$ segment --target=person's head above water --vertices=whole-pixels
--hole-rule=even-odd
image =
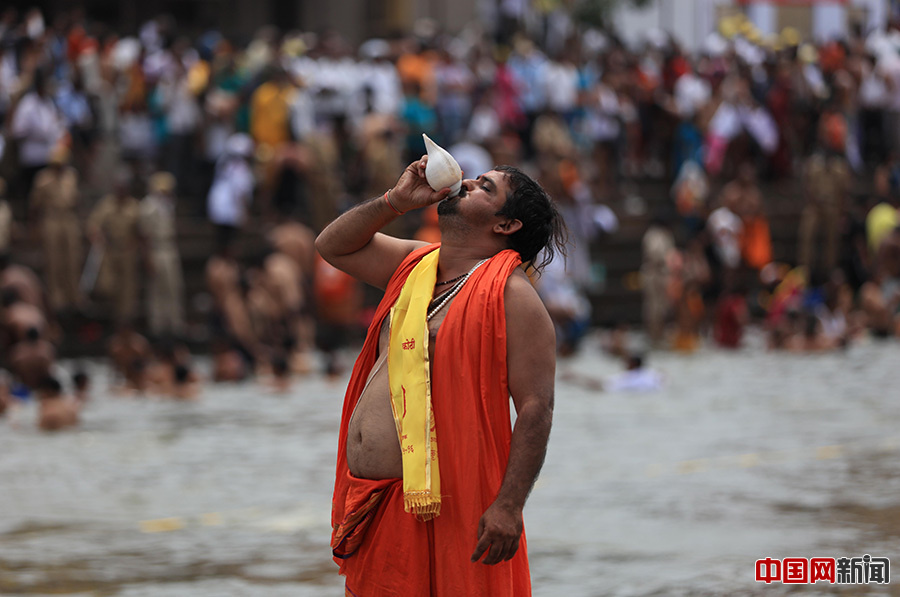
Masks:
[[[492,238],[507,248],[517,251],[524,263],[529,263],[539,272],[559,253],[564,256],[566,252],[567,229],[552,199],[538,183],[522,171],[512,166],[499,166],[475,179],[464,180],[460,194],[456,197],[441,201],[438,205],[442,234],[445,241],[454,239],[454,234],[462,231],[466,240],[471,240],[471,232],[482,229],[487,223]]]

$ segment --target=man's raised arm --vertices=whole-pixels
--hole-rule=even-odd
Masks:
[[[384,289],[395,271],[405,257],[415,249],[425,245],[421,242],[393,237],[377,232],[399,215],[410,210],[427,206],[446,198],[450,190],[445,188],[438,192],[433,191],[425,180],[425,167],[427,156],[409,165],[404,171],[395,187],[383,195],[360,204],[339,217],[326,227],[316,239],[316,248],[325,260],[335,267],[373,286]]]
[[[554,395],[556,346],[554,328],[546,309],[525,275],[517,269],[509,278],[505,292],[505,305],[507,328],[507,355],[509,387],[517,412],[517,417],[511,440],[509,459],[502,485],[494,501],[481,517],[477,531],[478,542],[470,560],[476,562],[487,552],[483,564],[495,564],[512,558],[518,549],[522,528],[522,512],[526,499],[543,464],[551,427]]]

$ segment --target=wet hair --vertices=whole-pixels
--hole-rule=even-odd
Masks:
[[[186,365],[182,364],[175,365],[174,374],[174,379],[176,384],[182,385],[188,382],[190,374],[190,369]]]
[[[276,355],[272,360],[272,367],[273,373],[276,377],[281,378],[285,377],[288,372],[288,364],[286,358],[282,355]]]
[[[21,301],[21,296],[19,292],[14,288],[9,287],[4,289],[0,295],[0,303],[5,309]]]
[[[62,391],[62,387],[59,381],[54,376],[47,375],[40,380],[37,389],[42,393],[59,395]]]
[[[519,169],[511,166],[499,166],[494,169],[505,174],[510,189],[503,206],[496,215],[519,220],[523,226],[508,237],[509,248],[518,252],[523,262],[528,263],[539,273],[551,262],[556,254],[566,255],[567,229],[552,199],[538,183]]]
[[[88,375],[83,371],[78,371],[73,375],[72,379],[75,387],[80,390],[86,389],[88,385],[89,379]]]

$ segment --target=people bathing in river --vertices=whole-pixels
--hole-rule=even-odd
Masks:
[[[169,396],[177,400],[193,400],[197,398],[201,390],[199,378],[194,374],[189,365],[182,363],[178,363],[174,369],[173,384]]]
[[[149,391],[156,395],[166,398],[182,399],[192,399],[198,395],[200,379],[192,369],[190,352],[186,344],[169,339],[164,339],[155,346],[153,359],[147,369],[147,383]]]
[[[72,377],[75,398],[83,405],[90,399],[90,378],[84,370],[77,370]]]
[[[212,381],[217,382],[237,382],[246,379],[251,373],[249,366],[236,342],[226,337],[219,337],[211,342],[212,370]]]
[[[639,354],[632,354],[625,361],[626,370],[610,378],[604,385],[604,389],[609,392],[654,392],[662,389],[664,385],[664,379],[661,373],[646,366],[644,355]]]
[[[128,320],[121,322],[108,344],[108,353],[114,372],[121,381],[121,385],[117,388],[120,393],[144,393],[148,386],[148,366],[152,357],[150,344],[144,337],[135,330],[133,324]]]
[[[80,404],[74,397],[63,392],[60,382],[52,376],[45,376],[37,388],[36,392],[39,402],[38,428],[45,431],[56,431],[75,426],[79,423]]]
[[[642,393],[660,391],[665,385],[665,377],[659,372],[646,366],[646,359],[643,353],[632,352],[621,357],[626,370],[611,376],[605,380],[569,369],[560,372],[560,380],[583,388],[592,392],[611,392]]]
[[[40,331],[32,325],[26,332],[25,338],[21,341],[16,343],[9,351],[9,365],[11,370],[21,383],[31,389],[36,388],[42,379],[49,375],[55,361],[56,353],[55,349],[51,343],[41,338]]]
[[[285,354],[279,353],[272,358],[271,365],[271,375],[265,382],[266,387],[272,392],[278,394],[285,394],[290,391],[291,385],[291,369]]]

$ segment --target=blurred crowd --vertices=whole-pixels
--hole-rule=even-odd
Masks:
[[[504,20],[501,32],[473,26],[452,37],[433,22],[420,22],[412,33],[351,46],[335,32],[312,33],[263,28],[245,44],[211,30],[187,38],[169,16],[147,21],[135,35],[120,34],[74,10],[54,15],[6,8],[0,17],[0,333],[6,391],[58,395],[63,386],[54,374],[55,352],[61,344],[107,335],[109,353],[124,389],[189,397],[200,377],[191,366],[190,345],[212,354],[211,380],[236,380],[261,372],[284,384],[291,373],[309,371],[317,347],[330,374],[342,370],[338,349],[366,324],[367,308],[378,298],[320,260],[313,249],[314,235],[341,211],[392,186],[405,165],[423,154],[422,132],[448,149],[472,178],[500,163],[518,164],[534,175],[557,201],[573,240],[567,261],[557,260],[535,282],[556,324],[560,351],[569,354],[603,313],[592,313],[591,298],[614,286],[595,250],[636,226],[643,232],[640,270],[621,274],[622,288],[643,293],[643,325],[653,346],[693,350],[705,336],[726,347],[738,347],[746,324],[760,322],[773,349],[819,350],[846,345],[865,334],[900,335],[900,228],[900,31],[852,32],[847,38],[813,46],[791,28],[764,39],[742,15],[730,16],[691,54],[670,36],[651,30],[639,46],[627,46],[614,33],[582,28],[565,13],[552,13],[522,29]],[[435,210],[398,217],[387,233],[439,241]],[[204,295],[186,297],[182,252],[207,254]],[[770,216],[797,212],[796,247],[773,248]],[[207,226],[213,247],[189,247],[191,232]],[[608,345],[618,352],[625,327],[613,324]]]

